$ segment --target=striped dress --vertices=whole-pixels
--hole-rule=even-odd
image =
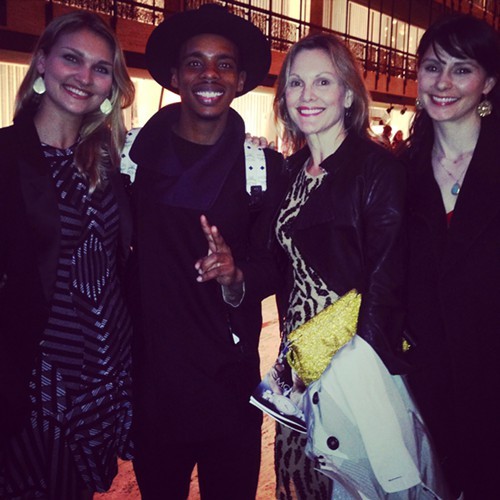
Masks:
[[[117,456],[130,459],[129,436],[131,421],[130,337],[131,324],[122,296],[116,267],[119,223],[118,209],[110,184],[90,193],[86,181],[73,164],[73,148],[62,150],[44,145],[44,154],[50,166],[58,200],[61,229],[61,242],[55,287],[50,307],[49,319],[40,341],[40,354],[37,358],[30,382],[31,420],[22,432],[11,439],[0,462],[0,499],[73,499],[80,490],[101,491],[108,489],[117,471]]]

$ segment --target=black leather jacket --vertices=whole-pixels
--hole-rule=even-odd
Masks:
[[[392,154],[368,139],[361,138],[351,133],[336,152],[323,161],[321,165],[328,173],[320,187],[313,192],[294,221],[292,237],[305,261],[318,273],[330,289],[341,295],[354,288],[363,294],[357,333],[373,346],[393,374],[404,371],[406,367],[399,359],[398,353],[400,349],[402,336],[402,292],[404,275],[403,262],[404,241],[403,226],[405,195],[405,174],[403,166]],[[293,180],[310,154],[307,147],[287,159]],[[285,297],[289,296],[290,281]]]

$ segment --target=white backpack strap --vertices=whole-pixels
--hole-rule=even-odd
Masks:
[[[130,176],[131,183],[134,183],[137,164],[132,161],[129,155],[130,150],[136,137],[141,129],[142,128],[133,128],[127,132],[124,145],[122,150],[121,155],[120,169],[121,173],[126,174]]]
[[[263,148],[257,146],[249,141],[245,141],[244,145],[246,172],[246,190],[249,195],[258,197],[267,190],[267,184],[266,161]],[[129,153],[135,139],[141,128],[133,128],[127,132],[124,145],[121,154],[120,172],[130,176],[131,182],[134,182],[137,164],[131,160]]]
[[[246,191],[258,204],[261,194],[267,190],[266,160],[263,148],[256,145],[249,141],[245,141],[244,146],[246,169]]]

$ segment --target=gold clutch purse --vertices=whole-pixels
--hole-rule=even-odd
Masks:
[[[356,332],[358,318],[361,301],[361,295],[355,290],[351,290],[308,321],[289,334],[287,340],[287,361],[306,385],[318,379],[326,368],[337,351],[353,338]]]

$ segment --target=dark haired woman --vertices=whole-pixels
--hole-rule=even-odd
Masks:
[[[18,92],[14,125],[0,131],[0,343],[0,498],[5,499],[89,499],[94,492],[108,489],[117,471],[117,455],[128,456],[128,438],[131,422],[130,340],[131,325],[122,294],[120,273],[129,250],[131,228],[127,200],[118,170],[120,152],[125,134],[121,108],[131,104],[135,90],[127,74],[122,52],[112,31],[98,15],[82,12],[74,12],[53,20],[41,35],[26,76]]]
[[[409,163],[409,217],[410,239],[409,280],[409,329],[415,344],[407,353],[417,368],[410,379],[417,402],[434,437],[439,455],[456,494],[463,490],[466,499],[496,498],[498,494],[498,474],[500,470],[500,362],[500,227],[499,98],[500,52],[498,34],[484,22],[472,17],[460,15],[438,21],[424,34],[418,49],[418,111],[404,155]]]

